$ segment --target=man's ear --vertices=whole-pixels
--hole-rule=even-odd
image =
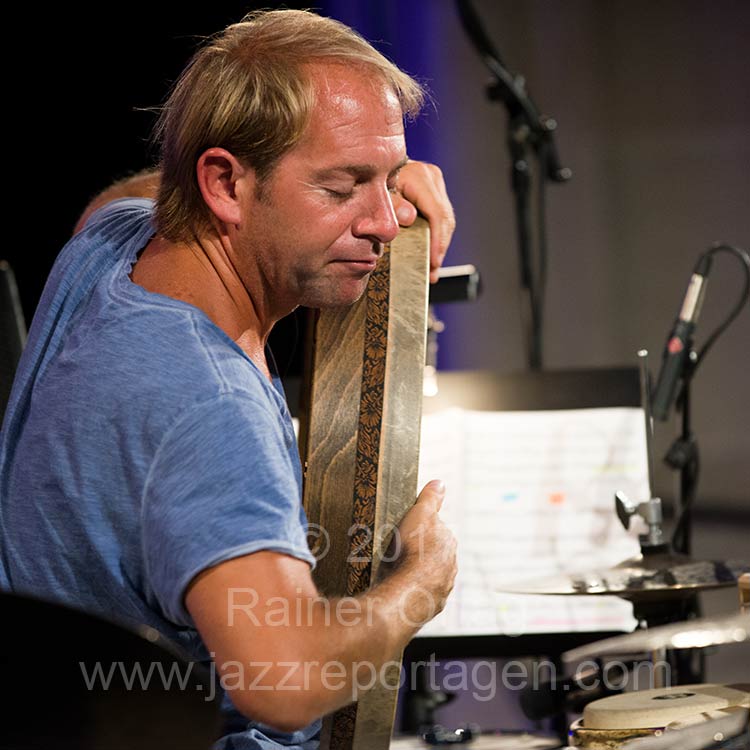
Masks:
[[[223,223],[229,225],[239,225],[242,220],[242,213],[237,188],[237,184],[240,180],[254,177],[252,171],[245,167],[228,151],[222,148],[210,148],[201,154],[196,164],[196,178],[204,200],[210,211]]]

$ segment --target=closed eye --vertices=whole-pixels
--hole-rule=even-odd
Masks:
[[[354,192],[353,188],[349,190],[335,190],[331,188],[323,188],[326,193],[339,200],[344,200],[352,197]]]

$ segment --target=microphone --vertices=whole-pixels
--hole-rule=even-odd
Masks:
[[[694,270],[683,301],[681,309],[665,345],[661,367],[652,401],[652,411],[654,418],[665,421],[675,397],[679,381],[683,376],[689,355],[693,335],[704,299],[708,273],[710,269],[712,255],[706,254],[700,258]]]

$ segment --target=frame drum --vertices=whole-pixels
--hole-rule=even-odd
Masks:
[[[740,707],[750,707],[750,685],[693,684],[625,693],[594,701],[584,708],[583,716],[571,726],[568,745],[593,750],[615,750],[628,740],[640,737],[658,735],[665,731],[683,729],[691,725],[719,718],[727,712]]]

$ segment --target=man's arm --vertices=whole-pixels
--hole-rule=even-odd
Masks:
[[[440,611],[453,585],[456,571],[455,539],[437,515],[444,493],[435,482],[428,484],[398,529],[401,553],[394,569],[367,593],[348,599],[325,599],[318,594],[306,562],[268,550],[230,560],[202,573],[191,583],[186,596],[186,606],[215,661],[222,683],[234,705],[247,716],[287,731],[298,729],[356,699],[358,689],[380,678],[381,667],[397,657],[417,630]]]

